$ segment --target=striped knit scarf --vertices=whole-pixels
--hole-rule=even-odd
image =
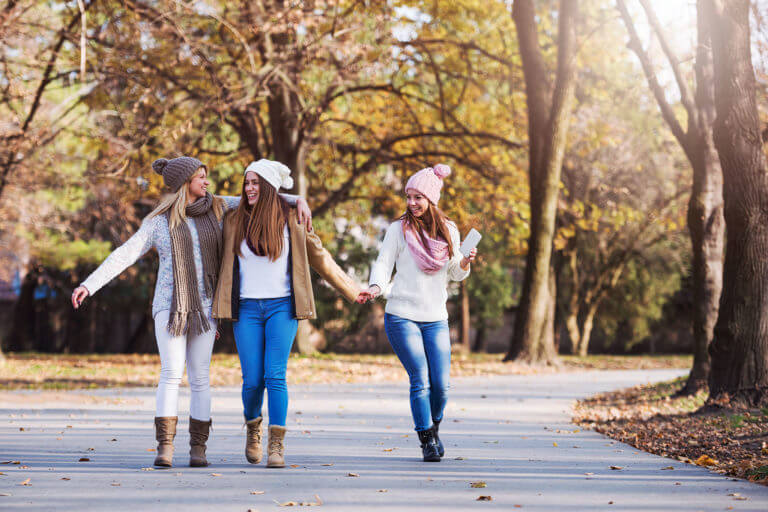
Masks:
[[[173,282],[172,305],[169,317],[168,330],[174,337],[184,334],[198,335],[210,329],[207,312],[203,311],[198,289],[192,237],[185,221],[170,230],[171,248],[173,267]],[[199,248],[203,265],[203,273],[204,289],[207,297],[211,297],[215,291],[222,252],[222,233],[221,226],[212,208],[213,196],[207,192],[205,197],[200,198],[186,208],[185,214],[194,220],[199,242]]]

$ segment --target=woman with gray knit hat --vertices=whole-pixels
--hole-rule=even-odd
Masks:
[[[106,259],[72,294],[72,305],[76,310],[87,297],[95,293],[154,247],[159,254],[159,267],[152,308],[161,367],[156,397],[155,427],[158,444],[155,466],[168,467],[172,466],[173,446],[178,416],[178,389],[186,363],[191,392],[190,411],[190,466],[200,467],[208,465],[205,453],[211,422],[211,402],[209,380],[209,369],[216,328],[211,312],[213,294],[216,289],[222,253],[222,220],[225,212],[238,206],[241,198],[214,196],[208,192],[207,166],[195,158],[184,156],[168,160],[163,158],[153,161],[152,168],[161,176],[170,192],[144,220],[139,230],[127,241],[111,253]],[[295,196],[286,196],[287,200],[297,204],[308,225],[311,215],[305,202]]]

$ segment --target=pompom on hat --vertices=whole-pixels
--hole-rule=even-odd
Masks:
[[[165,184],[172,192],[177,192],[186,181],[201,167],[207,167],[202,162],[195,158],[184,156],[178,158],[168,159],[162,158],[155,160],[152,164],[152,169],[158,174],[162,176]]]
[[[277,190],[281,188],[288,189],[293,188],[294,182],[290,175],[291,171],[288,167],[280,162],[266,159],[259,159],[261,160],[251,162],[244,170],[244,175],[250,172],[254,172],[262,177]]]
[[[433,167],[428,167],[421,170],[414,174],[408,181],[405,188],[406,192],[410,189],[416,190],[426,196],[432,204],[437,205],[439,200],[444,178],[451,174],[451,170],[449,166],[444,164],[437,164]]]

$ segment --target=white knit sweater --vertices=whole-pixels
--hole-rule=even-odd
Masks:
[[[372,267],[369,285],[378,285],[381,290],[385,291],[395,267],[396,271],[392,288],[385,296],[387,300],[385,312],[414,321],[427,322],[446,320],[448,316],[446,305],[448,280],[461,281],[469,275],[471,269],[463,270],[459,264],[463,257],[459,251],[460,241],[459,231],[455,225],[449,221],[448,226],[454,251],[454,255],[441,270],[434,274],[427,274],[420,270],[405,241],[402,229],[402,221],[398,220],[392,223],[387,230],[377,259]]]

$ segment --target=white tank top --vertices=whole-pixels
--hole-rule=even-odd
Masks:
[[[240,250],[242,256],[238,256],[240,280],[240,298],[264,299],[269,298],[279,298],[291,296],[291,283],[288,271],[288,262],[290,238],[287,223],[284,228],[283,249],[281,254],[276,261],[270,260],[268,256],[258,256],[251,251],[244,239],[241,243]]]

